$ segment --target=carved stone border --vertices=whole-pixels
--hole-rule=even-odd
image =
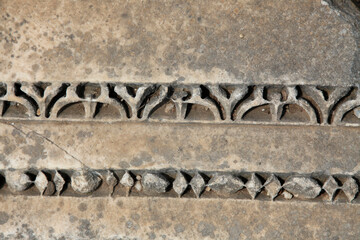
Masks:
[[[18,170],[11,169],[0,171],[1,181],[0,195],[14,195],[18,194],[32,196],[65,196],[80,197],[89,196],[93,197],[104,196],[120,197],[143,196],[198,198],[218,198],[249,199],[283,201],[312,201],[360,203],[359,190],[359,177],[346,175],[309,175],[290,173],[220,172],[206,172],[194,170],[176,170],[172,169],[160,170],[93,170],[89,169],[71,170]]]
[[[114,83],[44,83],[10,82],[0,84],[0,119],[11,120],[47,120],[70,121],[94,121],[107,122],[130,121],[177,122],[201,122],[208,123],[253,124],[317,125],[327,125],[360,126],[360,90],[359,86],[347,87],[299,86],[263,85],[213,85],[150,84]]]

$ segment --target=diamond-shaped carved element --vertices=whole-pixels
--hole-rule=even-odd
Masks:
[[[48,184],[48,180],[45,174],[41,171],[39,171],[36,177],[35,182],[34,182],[36,187],[39,191],[41,195],[43,195],[46,189]]]
[[[255,173],[252,173],[250,180],[246,183],[246,187],[249,193],[253,200],[254,199],[255,199],[257,195],[257,194],[261,192],[263,186],[262,183]]]
[[[317,181],[312,178],[308,177],[300,176],[290,176],[292,177],[288,178],[283,186],[284,189],[291,193],[296,197],[311,199],[317,197],[321,191],[321,188]]]
[[[335,178],[332,176],[330,176],[326,181],[323,186],[322,188],[324,189],[329,196],[329,197],[332,202],[334,198],[337,190],[340,189],[339,185]]]
[[[131,188],[134,184],[134,180],[130,173],[127,170],[122,177],[120,181],[121,184],[126,187]]]
[[[212,190],[217,193],[221,195],[227,195],[235,193],[240,190],[244,187],[244,184],[242,180],[230,174],[226,174],[216,173],[210,180],[207,186]]]
[[[273,200],[278,196],[279,192],[282,188],[281,182],[279,180],[273,173],[267,180],[264,185],[266,191],[268,196]]]
[[[170,184],[168,180],[163,176],[159,174],[149,173],[145,173],[142,178],[141,181],[141,183],[145,191],[149,192],[160,193],[164,193],[166,192],[168,187]]]
[[[75,172],[71,177],[71,185],[74,191],[79,192],[77,193],[85,194],[90,193],[97,189],[100,185],[102,180],[97,172],[90,171],[86,170],[82,170]]]
[[[205,188],[205,186],[206,184],[204,179],[197,171],[195,175],[191,180],[190,183],[189,183],[197,198],[199,198]]]
[[[183,174],[179,171],[178,171],[175,179],[173,183],[173,188],[174,190],[178,195],[180,198],[185,191],[188,186],[188,183],[186,179]]]
[[[355,198],[359,190],[359,187],[355,179],[351,177],[349,177],[345,182],[341,188],[343,192],[344,192],[347,197],[350,203]]]
[[[113,194],[115,186],[118,184],[118,179],[117,179],[112,171],[108,170],[106,174],[105,179],[106,182],[109,187],[110,193],[109,195],[111,196]]]
[[[24,171],[20,170],[8,170],[5,172],[5,176],[6,182],[9,188],[12,192],[20,192],[26,190],[32,183],[31,179],[30,178]]]
[[[61,175],[58,171],[56,171],[53,181],[54,181],[56,192],[57,190],[57,193],[58,197],[61,193],[61,191],[62,191],[65,184],[65,181]]]

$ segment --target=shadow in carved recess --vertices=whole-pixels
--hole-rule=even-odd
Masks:
[[[85,116],[85,108],[82,102],[76,102],[74,103],[68,104],[66,105],[58,111],[57,117],[62,118],[73,118],[75,119],[80,118],[84,118]]]
[[[2,117],[8,117],[13,118],[11,117],[18,118],[27,118],[31,115],[28,114],[28,109],[23,105],[15,102],[3,101],[0,104],[1,104],[3,111]]]

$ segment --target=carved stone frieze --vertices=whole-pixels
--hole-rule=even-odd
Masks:
[[[236,124],[246,123],[257,124],[326,125],[360,126],[360,90],[358,86],[348,87],[330,87],[302,85],[293,86],[273,85],[192,85],[109,83],[40,83],[14,82],[12,83],[1,83],[0,88],[1,119],[10,119],[52,120],[71,121],[103,121],[107,122],[126,121],[181,122],[229,123]]]
[[[312,175],[289,173],[222,172],[200,172],[196,170],[176,170],[172,169],[158,170],[94,170],[90,169],[70,170],[38,170],[34,169],[24,170],[0,170],[2,181],[0,191],[0,195],[6,195],[19,194],[33,196],[69,196],[73,197],[90,196],[134,197],[138,196],[147,197],[145,196],[196,198],[221,198],[284,201],[288,200],[309,201],[322,201],[339,202],[360,203],[359,194],[359,176],[341,175]]]

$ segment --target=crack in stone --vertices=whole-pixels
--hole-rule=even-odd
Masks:
[[[17,127],[14,123],[1,122],[1,123],[12,127],[21,133],[27,138],[30,133],[33,133],[50,143],[52,145],[59,149],[67,155],[78,162],[84,167],[82,168],[88,169],[89,167],[82,161],[78,158],[73,155],[68,151],[56,143],[52,140],[30,128],[23,126],[21,126],[29,131],[28,133],[24,132],[21,128]]]

